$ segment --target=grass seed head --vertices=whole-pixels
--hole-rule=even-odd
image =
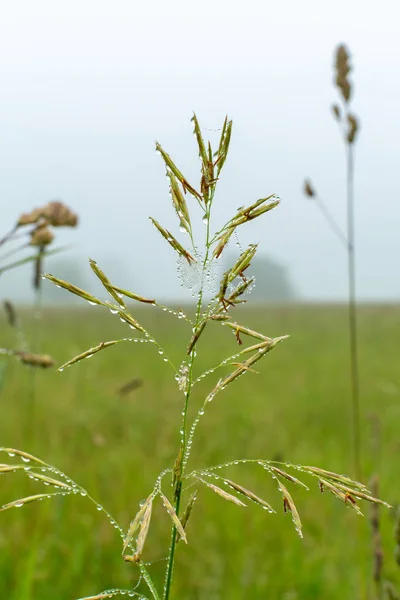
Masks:
[[[14,305],[9,300],[5,300],[3,303],[4,310],[6,315],[6,317],[8,324],[12,327],[16,327],[18,322],[17,315]]]
[[[347,140],[349,144],[353,144],[356,138],[357,133],[359,129],[359,126],[357,118],[352,114],[348,114],[347,119],[348,123]]]
[[[310,180],[308,178],[304,183],[304,193],[306,196],[311,198],[315,196],[316,194],[312,184]]]
[[[341,114],[340,106],[337,104],[333,104],[332,107],[332,112],[335,118],[338,122],[340,122],[342,117]]]
[[[191,256],[189,252],[184,249],[183,247],[170,232],[161,226],[154,218],[150,217],[150,219],[153,224],[158,230],[164,238],[180,256],[183,256],[188,262],[190,264],[196,260]]]
[[[349,53],[345,45],[342,44],[337,47],[336,51],[335,60],[335,68],[336,72],[335,79],[336,84],[341,93],[343,98],[346,103],[349,102],[351,95],[351,85],[348,78],[351,68],[349,61],[350,58]]]
[[[21,351],[17,353],[19,358],[22,363],[34,367],[49,368],[55,365],[55,361],[51,356],[44,354],[39,354]]]
[[[187,539],[186,534],[180,521],[172,505],[169,501],[168,498],[161,493],[161,498],[164,506],[167,512],[171,518],[174,525],[181,538],[187,543]]]
[[[230,494],[221,488],[207,481],[200,478],[198,479],[212,490],[215,493],[221,497],[225,500],[232,503],[236,504],[238,506],[245,507],[248,506],[239,499],[231,494]]]

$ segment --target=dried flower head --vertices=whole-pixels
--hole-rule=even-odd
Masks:
[[[78,218],[76,214],[64,204],[58,201],[52,201],[43,207],[41,212],[41,216],[51,225],[55,227],[64,226],[75,227],[78,223]]]
[[[29,213],[22,213],[17,222],[17,227],[43,222],[44,222],[55,227],[64,226],[75,227],[78,223],[78,217],[73,211],[60,201],[52,201],[42,207],[34,209]]]
[[[348,123],[347,140],[349,144],[353,144],[355,140],[356,136],[357,133],[359,129],[359,125],[356,117],[352,114],[348,114],[347,119]]]
[[[307,179],[304,183],[304,194],[309,197],[313,197],[316,195],[313,187],[311,181]]]
[[[30,245],[35,246],[42,247],[50,244],[54,239],[54,235],[49,228],[46,223],[44,223],[39,225],[32,231]]]
[[[17,222],[17,226],[23,226],[37,223],[41,217],[41,209],[35,209],[28,213],[22,213],[19,218]]]
[[[347,102],[350,100],[351,92],[351,85],[348,79],[348,75],[351,69],[349,62],[349,54],[346,45],[342,44],[337,47],[336,52],[336,58],[335,63],[336,75],[335,82],[341,93],[345,102]]]

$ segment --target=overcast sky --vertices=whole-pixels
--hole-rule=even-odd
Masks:
[[[355,90],[353,108],[363,124],[356,148],[358,289],[361,299],[400,299],[400,209],[399,146],[400,134],[400,62],[399,9],[393,0],[370,1],[281,0],[274,2],[221,0],[194,2],[179,0],[145,2],[116,0],[106,2],[87,0],[3,2],[0,23],[0,192],[2,233],[13,224],[18,214],[55,198],[62,199],[80,214],[80,228],[60,235],[60,241],[69,241],[84,269],[88,255],[118,274],[118,283],[142,293],[176,296],[181,288],[175,282],[174,256],[147,219],[149,214],[178,233],[161,160],[153,150],[157,139],[195,184],[199,167],[190,118],[195,110],[204,129],[218,129],[227,113],[234,121],[231,151],[215,202],[216,220],[231,216],[237,207],[274,192],[282,198],[281,206],[242,232],[241,242],[260,241],[260,251],[287,264],[294,283],[303,298],[340,299],[346,295],[346,259],[342,249],[313,204],[301,195],[303,178],[309,175],[337,220],[345,225],[344,150],[329,105],[338,98],[332,83],[333,47],[345,41],[351,49]],[[218,133],[206,130],[205,134],[215,141]],[[8,275],[9,285],[18,276]]]

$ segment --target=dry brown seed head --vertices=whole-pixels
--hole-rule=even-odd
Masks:
[[[30,245],[35,246],[42,247],[50,244],[54,239],[54,235],[49,228],[46,223],[45,223],[39,225],[31,232],[31,236]]]
[[[347,140],[349,144],[353,144],[355,140],[356,136],[357,133],[359,129],[359,125],[357,119],[353,114],[349,114],[347,117],[348,123]]]
[[[55,227],[64,226],[75,227],[78,223],[78,218],[76,214],[68,207],[60,201],[50,201],[41,211],[41,216],[46,219],[48,223]]]
[[[17,222],[17,227],[21,226],[33,224],[37,222],[41,217],[41,209],[35,209],[28,213],[22,213],[19,218]]]
[[[14,305],[10,302],[10,301],[6,300],[3,303],[4,309],[5,311],[8,324],[12,327],[15,327],[17,323],[17,316]]]
[[[337,121],[340,121],[341,119],[341,113],[339,105],[335,104],[333,104],[332,107],[332,111],[334,116]]]
[[[313,187],[311,181],[307,179],[304,183],[304,194],[309,197],[313,197],[316,195]]]
[[[346,103],[350,100],[351,92],[351,85],[348,79],[349,74],[351,69],[349,62],[349,54],[345,45],[343,43],[337,47],[336,52],[335,66],[336,72],[336,84],[340,91]]]
[[[51,356],[43,354],[38,354],[26,352],[21,351],[17,353],[22,363],[35,367],[48,368],[54,366],[55,362]]]

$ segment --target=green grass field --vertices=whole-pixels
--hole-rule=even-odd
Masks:
[[[7,358],[0,395],[0,445],[21,448],[57,466],[84,487],[126,527],[137,511],[138,502],[148,495],[159,472],[173,464],[177,451],[182,397],[168,365],[162,361],[151,344],[120,344],[62,372],[33,370]],[[372,578],[372,558],[368,503],[361,504],[366,518],[359,517],[327,492],[322,496],[313,480],[309,492],[287,483],[303,521],[304,540],[298,538],[289,515],[283,515],[282,498],[264,469],[238,466],[226,472],[229,477],[271,502],[278,514],[270,515],[253,504],[244,509],[227,503],[207,489],[201,489],[187,529],[189,545],[179,544],[173,589],[173,600],[305,599],[316,598],[332,599],[376,598]],[[237,458],[279,458],[289,462],[318,466],[352,475],[348,358],[347,316],[345,307],[313,307],[238,309],[242,322],[269,335],[292,335],[257,365],[258,375],[249,373],[220,394],[208,408],[195,438],[192,466],[207,466]],[[87,499],[74,496],[41,502],[0,513],[0,598],[6,600],[73,600],[112,587],[131,587],[137,579],[137,569],[121,560],[121,541],[117,533]],[[400,372],[399,363],[400,307],[361,307],[360,312],[360,347],[364,481],[377,471],[381,474],[381,497],[394,505],[400,500],[399,463],[400,435]],[[97,308],[81,310],[52,310],[46,314],[40,331],[41,349],[55,357],[59,364],[100,341],[131,335],[125,324]],[[152,307],[140,314],[152,333],[156,333],[174,362],[180,363],[190,334],[185,323]],[[159,504],[154,512],[145,558],[155,563],[150,568],[161,588],[170,534],[170,522]],[[212,366],[236,350],[234,337],[215,323],[198,343],[197,372]],[[1,476],[0,503],[43,491],[43,486],[15,473]],[[394,560],[393,511],[380,510],[385,551],[385,576],[400,585],[400,570]],[[219,375],[215,373],[195,387],[194,404],[198,405]],[[143,386],[123,398],[117,392],[119,387],[134,376],[143,379]],[[15,347],[14,333],[2,318],[0,325],[2,346]],[[34,338],[34,325],[26,316],[23,323],[29,337]],[[373,432],[380,425],[380,443]]]

